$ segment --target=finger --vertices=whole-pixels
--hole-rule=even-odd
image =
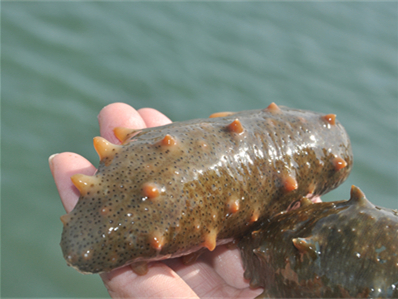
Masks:
[[[64,207],[66,212],[70,212],[76,204],[78,200],[79,196],[79,192],[72,182],[70,178],[73,175],[79,173],[88,175],[92,175],[96,172],[96,168],[85,158],[77,154],[69,152],[65,152],[58,154],[54,155],[49,158],[49,163],[52,174]]]
[[[238,248],[232,249],[228,249],[227,246],[218,246],[213,252],[209,253],[203,257],[207,259],[208,263],[213,265],[214,269],[226,283],[236,288],[241,289],[249,287],[249,282],[245,280],[243,275],[244,273],[240,252]]]
[[[315,196],[311,198],[311,201],[314,203],[318,203],[322,202],[322,200],[320,196]]]
[[[211,292],[215,289],[219,287],[224,287],[225,284],[217,273],[216,274],[213,268],[205,263],[201,255],[194,264],[184,265],[180,259],[165,260],[164,263],[169,266],[197,293],[200,298],[202,298]]]
[[[147,298],[151,297],[162,298],[186,297],[193,298],[199,298],[186,283],[172,270],[160,261],[149,266],[147,275],[139,276],[132,271],[130,265],[113,271],[109,273],[104,273],[100,275],[108,291],[112,298]]]
[[[171,123],[171,120],[166,116],[162,113],[154,109],[150,108],[143,108],[138,110],[138,112],[144,121],[147,127],[151,127],[162,126]]]
[[[128,128],[137,129],[146,128],[146,125],[140,114],[131,106],[123,103],[113,103],[103,108],[100,112],[98,116],[98,120],[100,128],[100,132],[101,136],[111,142],[116,144],[120,144],[120,141],[114,136],[113,129],[117,127],[124,127]]]
[[[239,248],[229,249],[227,245],[223,245],[216,248],[213,252],[209,252],[204,254],[203,258],[207,261],[207,264],[212,265],[216,273],[230,286],[236,288],[233,296],[240,298],[244,297],[247,298],[253,298],[257,296],[262,293],[263,289],[262,288],[252,289],[250,287],[249,281],[244,279],[244,271]]]
[[[195,263],[188,265],[184,265],[180,259],[167,260],[163,262],[168,265],[197,293],[200,298],[211,298],[215,297],[236,298],[252,298],[261,293],[261,289],[252,290],[249,288],[239,289],[229,285],[214,269],[214,261],[206,255],[218,255],[217,248],[212,252],[203,254]],[[242,273],[236,273],[236,275],[242,275]]]

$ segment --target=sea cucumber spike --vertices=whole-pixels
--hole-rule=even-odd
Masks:
[[[254,211],[250,219],[249,223],[253,223],[257,221],[258,221],[259,217],[259,211],[257,210],[255,211]]]
[[[79,191],[82,196],[87,194],[88,190],[96,184],[97,184],[98,180],[95,176],[90,176],[82,174],[76,174],[71,176],[71,180],[74,185]]]
[[[310,184],[308,189],[308,193],[312,195],[313,193],[314,195],[315,189],[315,184]]]
[[[172,135],[167,134],[160,142],[161,145],[166,146],[172,146],[177,144],[177,143],[176,139],[171,136]]]
[[[115,151],[122,146],[113,144],[102,137],[95,137],[93,140],[94,147],[99,156],[101,162],[103,159],[110,158],[111,161],[115,154]]]
[[[122,127],[117,127],[113,129],[114,134],[119,141],[123,143],[127,140],[129,135],[137,131],[138,130]]]
[[[271,112],[279,112],[282,110],[273,102],[265,109]]]
[[[233,214],[239,211],[239,199],[235,197],[230,197],[232,198],[229,198],[226,204],[227,205],[227,209],[229,213]]]
[[[209,116],[209,118],[214,118],[223,117],[235,114],[237,112],[217,112],[219,113],[214,113]]]
[[[298,189],[298,183],[296,179],[290,175],[286,175],[282,177],[282,182],[284,189],[286,192],[290,192],[295,190]]]
[[[104,217],[108,216],[110,211],[111,211],[111,208],[107,207],[109,206],[105,206],[101,208],[100,211],[100,215],[104,216]]]
[[[143,195],[149,199],[150,200],[156,199],[160,194],[160,193],[159,189],[157,185],[153,183],[145,183],[142,188]]]
[[[149,239],[150,246],[158,251],[161,251],[165,243],[165,239],[163,235],[160,232],[156,232],[152,234]]]
[[[206,236],[203,245],[205,247],[210,251],[212,251],[214,250],[216,246],[217,233],[213,228]]]
[[[370,205],[372,206],[372,203],[367,199],[365,195],[360,188],[357,187],[353,185],[351,187],[349,203],[356,204],[365,205],[363,206]]]
[[[334,114],[328,114],[321,117],[323,118],[323,119],[327,121],[330,125],[335,125],[335,123],[336,115]]]
[[[305,253],[309,253],[310,256],[314,258],[317,256],[315,245],[311,242],[310,243],[308,238],[293,238],[292,240],[293,244],[300,252]]]
[[[69,214],[65,214],[66,215],[62,215],[60,218],[60,219],[64,226],[67,224],[69,216],[67,215]]]
[[[303,207],[308,206],[314,204],[309,198],[305,197],[303,197],[300,202],[300,206]]]
[[[244,129],[240,121],[238,120],[240,119],[235,119],[232,123],[227,126],[228,130],[232,132],[234,132],[240,134],[244,131]]]
[[[253,239],[257,238],[259,234],[259,230],[256,230],[251,232],[251,236]]]
[[[347,166],[347,162],[342,158],[338,156],[334,157],[336,158],[333,158],[332,162],[335,169],[337,171],[341,169],[342,169]]]
[[[131,268],[133,271],[135,273],[140,276],[147,274],[148,270],[148,266],[147,262],[136,262],[138,263],[131,264]]]

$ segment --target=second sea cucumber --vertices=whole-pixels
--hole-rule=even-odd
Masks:
[[[203,248],[213,250],[216,245],[240,237],[302,197],[321,195],[336,187],[346,179],[352,167],[352,153],[349,139],[344,129],[332,114],[324,114],[282,107],[272,104],[267,109],[222,114],[217,117],[175,123],[160,127],[138,130],[116,129],[115,133],[123,145],[115,145],[100,137],[94,138],[94,145],[100,157],[100,164],[95,176],[75,175],[71,178],[81,195],[75,209],[60,218],[64,225],[61,243],[64,256],[69,265],[84,273],[101,273],[129,264],[136,269],[146,262],[189,254]]]
[[[242,238],[239,243],[245,270],[245,278],[250,279],[251,286],[264,287],[264,292],[257,298],[398,298],[398,211],[384,208],[373,205],[359,188],[352,186],[350,200],[312,204],[308,199],[303,199],[301,208],[276,214],[258,230]]]

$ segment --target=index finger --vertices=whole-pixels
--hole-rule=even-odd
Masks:
[[[100,129],[100,135],[112,143],[119,144],[121,143],[116,137],[113,132],[114,128],[119,127],[124,127],[134,129],[141,129],[147,127],[144,121],[139,112],[129,105],[122,103],[112,103],[101,110],[98,116],[98,120]]]
[[[113,130],[117,127],[124,127],[132,129],[139,129],[164,125],[172,122],[170,119],[160,112],[151,108],[143,108],[138,110],[138,111],[129,105],[122,103],[113,103],[103,108],[98,116],[101,136],[113,143],[120,144],[120,141],[115,136]]]

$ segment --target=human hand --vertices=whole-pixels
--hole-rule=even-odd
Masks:
[[[180,258],[150,263],[146,275],[140,276],[134,273],[129,265],[100,275],[111,297],[116,298],[141,298],[145,297],[168,298],[174,297],[195,298],[253,298],[261,293],[262,289],[250,289],[248,281],[244,281],[239,249],[228,249],[224,246],[220,246],[211,252],[206,252],[190,265],[184,265]],[[125,127],[136,129],[164,125],[171,122],[166,116],[156,110],[148,108],[141,109],[137,111],[129,105],[118,103],[114,103],[103,108],[98,117],[101,136],[113,143],[120,144],[113,132],[114,127]],[[73,174],[80,173],[88,175],[93,175],[97,169],[86,159],[76,153],[66,152],[49,157],[49,165],[66,212],[70,212],[78,201],[79,193],[72,183],[70,178]]]

